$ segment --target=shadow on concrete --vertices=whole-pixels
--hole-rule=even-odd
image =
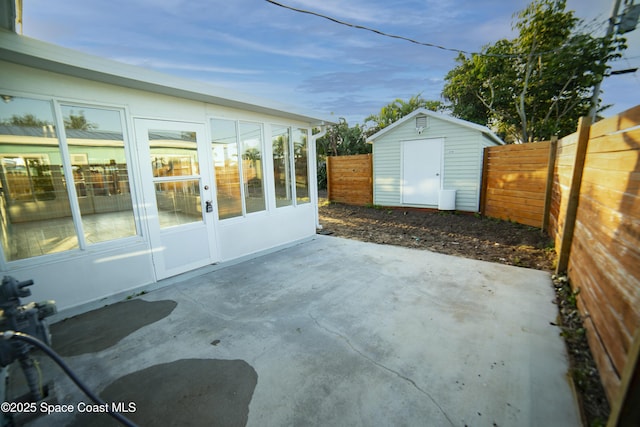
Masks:
[[[190,425],[211,426],[244,426],[247,422],[250,402],[258,379],[257,373],[249,364],[242,360],[194,359],[183,359],[172,362],[160,364],[129,374],[114,381],[101,393],[101,397],[106,401],[119,407],[121,413],[140,425],[157,426],[186,426]],[[108,415],[102,414],[83,413],[76,417],[71,426],[116,426],[121,425]]]
[[[127,336],[139,329],[166,317],[174,310],[177,304],[175,301],[167,300],[151,302],[136,299],[114,304],[110,306],[88,312],[59,322],[51,326],[51,333],[53,337],[53,348],[61,355],[66,357],[102,351],[114,345]],[[96,325],[101,325],[98,331]]]

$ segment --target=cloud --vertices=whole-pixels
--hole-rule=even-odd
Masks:
[[[322,3],[315,0],[283,0],[278,2],[290,6],[315,12],[320,13],[339,19],[351,19],[359,22],[382,23],[386,21],[384,18],[389,16],[385,11],[385,7],[378,4],[373,7],[370,3],[365,3],[359,1],[325,0]]]
[[[220,67],[205,65],[201,65],[193,63],[177,62],[171,62],[159,60],[152,58],[137,57],[115,57],[114,59],[128,64],[147,68],[162,69],[179,70],[197,72],[211,72],[216,73],[250,75],[261,74],[264,73],[260,70],[241,68]]]

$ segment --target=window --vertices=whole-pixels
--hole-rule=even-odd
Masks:
[[[80,210],[85,240],[89,243],[97,243],[136,235],[136,231],[125,150],[125,146],[120,112],[115,110],[61,105],[66,138],[74,180],[75,191]]]
[[[272,125],[272,145],[273,167],[276,207],[288,206],[292,205],[292,184],[290,140],[290,130],[286,127],[276,125]]]
[[[272,125],[272,141],[274,185],[276,201],[276,207],[288,206],[292,205],[295,198],[297,205],[310,202],[308,168],[308,130],[303,128],[289,128],[284,126]]]
[[[196,134],[195,132],[183,132],[159,129],[150,129],[148,132],[153,176],[160,227],[165,228],[173,226],[203,221],[200,196],[200,181]]]
[[[239,124],[240,136],[240,141],[242,152],[242,161],[243,180],[245,207],[247,213],[262,211],[266,208],[264,188],[264,181],[262,155],[262,125],[255,123],[246,123],[242,122]]]
[[[91,244],[136,235],[120,111],[61,105],[62,117],[56,121],[52,102],[4,95],[0,107],[0,214],[3,252],[6,260],[11,261],[84,248]],[[64,129],[58,129],[55,123],[64,123]]]
[[[211,119],[212,148],[216,178],[218,210],[219,219],[223,219],[241,216],[244,214],[262,211],[266,210],[266,201],[264,187],[263,158],[263,134],[262,127],[259,123],[242,122],[220,119]]]
[[[295,175],[296,198],[297,204],[309,203],[310,201],[309,179],[308,166],[308,133],[307,129],[301,128],[294,128],[292,131],[292,136],[294,153]]]
[[[238,153],[237,130],[235,121],[218,119],[211,119],[211,125],[212,145],[213,157],[216,181],[218,214],[220,219],[232,218],[242,215],[242,201],[240,183],[240,175]]]

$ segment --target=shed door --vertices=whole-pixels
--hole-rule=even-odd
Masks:
[[[403,141],[402,146],[402,204],[428,205],[437,205],[442,176],[441,169],[444,138],[428,139]]]

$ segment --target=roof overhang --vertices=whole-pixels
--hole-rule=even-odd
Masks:
[[[367,143],[372,143],[381,136],[391,131],[395,128],[419,115],[423,115],[436,118],[442,120],[475,130],[484,134],[495,143],[499,145],[504,145],[504,142],[488,128],[484,126],[450,116],[434,112],[425,108],[419,108],[367,138]]]
[[[335,123],[334,121],[315,114],[304,112],[298,108],[259,98],[252,95],[237,92],[224,88],[161,73],[151,70],[97,57],[16,34],[0,28],[0,59],[25,66],[79,78],[140,90],[187,99],[305,122],[312,126]]]

